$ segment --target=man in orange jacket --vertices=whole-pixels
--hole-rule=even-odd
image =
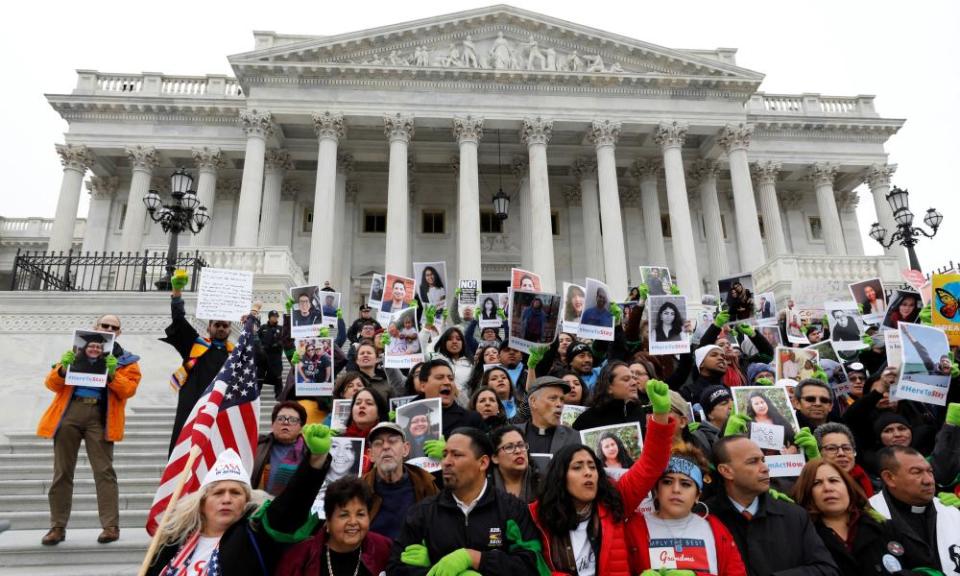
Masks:
[[[100,522],[103,529],[97,539],[101,544],[119,540],[119,504],[117,478],[113,466],[114,443],[123,439],[125,402],[134,395],[141,378],[138,356],[122,348],[116,341],[121,332],[120,321],[117,315],[107,314],[100,317],[94,325],[94,330],[114,333],[114,349],[106,355],[107,383],[105,388],[95,388],[67,385],[65,381],[67,368],[77,360],[73,350],[66,351],[47,376],[45,386],[56,395],[41,419],[37,431],[38,436],[54,439],[54,476],[48,494],[51,516],[51,528],[42,539],[43,545],[55,545],[64,540],[72,505],[73,481],[81,439],[84,443],[95,481]]]

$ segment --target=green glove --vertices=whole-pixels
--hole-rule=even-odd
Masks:
[[[826,373],[822,368],[818,366],[814,372],[812,378],[819,380],[827,384],[829,383],[829,379]]]
[[[795,503],[794,500],[787,495],[783,493],[771,488],[768,493],[770,497],[776,500],[779,500],[790,503]]]
[[[947,410],[946,419],[946,423],[951,425],[960,427],[960,403],[949,403]]]
[[[410,303],[409,307],[415,309],[419,308],[420,305],[419,304],[417,300],[412,300]]]
[[[736,326],[736,331],[741,334],[749,337],[753,337],[756,333],[754,327],[746,323],[741,323]]]
[[[693,433],[697,431],[701,425],[699,422],[692,422],[688,423],[687,428],[689,432]]]
[[[443,308],[442,311],[442,319],[445,321],[449,319],[449,308]]]
[[[874,340],[873,337],[867,334],[864,334],[861,340],[868,348],[872,348],[874,344]]]
[[[732,412],[728,418],[724,430],[724,437],[739,434],[748,434],[750,417],[740,413]]]
[[[313,455],[322,455],[326,454],[330,451],[333,438],[335,434],[331,429],[321,423],[306,424],[302,429],[302,435],[308,448]]]
[[[930,303],[929,303],[921,309],[919,316],[919,323],[927,326],[932,325],[932,308]]]
[[[188,284],[189,280],[188,274],[185,270],[179,269],[175,271],[170,280],[173,290],[178,291],[182,291],[184,287]]]
[[[428,325],[433,325],[436,317],[437,310],[435,306],[429,304],[425,306],[424,311],[425,323]]]
[[[641,300],[647,300],[649,293],[649,288],[647,284],[641,284],[638,286],[638,290]]]
[[[506,315],[505,311],[501,308],[499,308],[497,312],[498,317],[502,320],[506,320]]]
[[[289,314],[292,310],[295,304],[295,302],[293,298],[288,298],[284,304],[286,312]]]
[[[680,291],[677,285],[675,284],[671,284],[670,289],[670,293],[673,295],[680,295]]]
[[[960,497],[953,493],[947,492],[942,492],[938,494],[938,498],[943,506],[956,507],[954,508],[960,507]]]
[[[729,322],[730,315],[728,310],[720,310],[716,315],[714,321],[714,325],[719,328],[721,328]]]
[[[426,576],[459,576],[464,572],[472,567],[472,563],[470,555],[465,548],[460,548],[448,554],[435,563]]]
[[[811,330],[812,326],[808,324],[807,325],[803,325],[800,329],[803,334],[805,335]]]
[[[384,331],[381,336],[380,342],[381,341],[381,346],[385,347],[389,345],[391,341],[391,338],[389,334],[385,331]]]
[[[861,303],[857,303],[857,306],[859,314],[863,315],[864,311],[864,305]]]
[[[458,300],[459,299],[462,293],[462,289],[458,287],[455,291],[455,296]]]
[[[325,338],[329,337],[330,333],[330,331],[329,327],[324,326],[319,329],[318,333],[320,337]]]
[[[401,563],[408,565],[423,568],[429,568],[431,563],[430,562],[427,548],[426,548],[424,540],[423,544],[412,544],[407,546],[401,554]]]
[[[951,363],[951,378],[955,378],[960,377],[960,366],[957,362],[952,360]]]
[[[798,447],[802,448],[807,459],[810,460],[820,457],[820,452],[818,447],[816,438],[811,434],[809,427],[802,427],[797,433],[794,438],[794,442]]]
[[[765,386],[773,386],[774,382],[769,378],[764,377],[762,378],[758,378],[755,383],[758,385]]]
[[[294,351],[294,352],[290,359],[290,363],[295,366],[301,362],[301,359],[299,354],[298,351]]]
[[[610,303],[609,310],[613,317],[615,321],[615,326],[620,324],[622,319],[623,313],[622,308],[616,303]]]
[[[428,440],[424,442],[424,452],[426,456],[435,460],[441,460],[443,456],[443,452],[446,444],[445,437],[441,435],[439,440]]]
[[[475,571],[471,569],[469,569],[462,572],[461,572],[460,576],[482,576],[480,573]]]
[[[343,316],[342,309],[338,307],[336,310],[336,317],[338,320],[342,320],[343,318]]]
[[[646,389],[647,395],[651,402],[654,414],[668,414],[671,407],[669,389],[668,385],[660,380],[651,379],[647,382]]]
[[[530,348],[527,366],[530,369],[535,369],[537,365],[541,362],[548,348],[547,346],[534,346]]]
[[[657,570],[649,569],[643,571],[640,575],[641,576],[662,576],[661,571]]]
[[[107,370],[107,374],[109,378],[112,378],[115,374],[118,364],[118,359],[114,356],[112,354],[108,354],[105,359]]]
[[[481,307],[476,307],[474,310],[474,318],[478,320],[480,319],[482,310],[481,311]]]
[[[827,327],[831,324],[829,324],[829,319],[827,315],[823,316],[825,317],[822,317],[821,325],[825,327]]]
[[[696,573],[690,570],[678,570],[675,569],[671,570],[667,570],[663,572],[663,576],[696,576]]]
[[[75,352],[71,349],[63,353],[60,360],[60,364],[65,368],[69,367],[75,362],[76,358]]]
[[[388,420],[391,422],[396,422],[396,410],[392,410],[388,412]]]

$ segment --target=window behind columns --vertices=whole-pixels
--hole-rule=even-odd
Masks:
[[[662,231],[663,238],[672,238],[671,230],[671,226],[670,221],[669,214],[661,214],[660,219]]]
[[[484,210],[480,212],[480,232],[484,234],[501,234],[503,231],[503,221],[496,217],[494,211]]]
[[[441,210],[424,210],[422,213],[422,234],[445,234],[445,212]]]
[[[386,233],[386,211],[380,210],[365,209],[363,213],[363,233]]]

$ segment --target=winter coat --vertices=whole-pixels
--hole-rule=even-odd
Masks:
[[[599,554],[596,559],[597,564],[596,573],[606,576],[629,576],[631,572],[628,560],[626,542],[623,522],[617,522],[609,510],[602,504],[597,507],[600,524],[601,541]],[[530,513],[540,533],[540,539],[543,545],[543,556],[554,575],[560,576],[567,573],[558,571],[553,567],[550,545],[551,537],[545,527],[541,525],[538,519],[539,500],[529,504]]]
[[[600,406],[593,406],[584,411],[574,422],[572,426],[575,430],[583,430],[601,426],[638,422],[642,423],[645,418],[646,410],[640,402],[627,402],[623,400],[612,400]]]
[[[910,569],[921,567],[923,561],[916,553],[911,544],[896,529],[892,522],[880,522],[866,513],[861,513],[850,528],[853,539],[852,548],[848,549],[846,545],[834,531],[818,520],[814,525],[820,537],[838,565],[843,576],[863,576],[892,575],[904,576],[911,574]],[[884,567],[884,558],[887,554],[895,558],[903,570],[889,571]],[[898,550],[897,543],[901,554],[894,555],[890,552]]]
[[[746,576],[746,569],[733,537],[719,519],[712,515],[708,515],[705,520],[709,523],[713,536],[718,568],[717,576]],[[649,546],[650,537],[646,517],[642,514],[636,514],[630,521],[628,525],[631,529],[631,559],[635,572],[640,572],[650,569]],[[703,572],[696,572],[697,576],[708,575]]]
[[[104,421],[105,439],[111,442],[121,441],[124,435],[125,425],[125,402],[135,394],[141,378],[140,368],[138,363],[139,357],[129,352],[121,350],[118,358],[118,366],[113,378],[109,380],[101,396],[106,396],[106,410],[102,413]],[[75,386],[65,384],[65,378],[59,375],[60,363],[51,369],[45,380],[46,388],[55,393],[55,397],[41,418],[36,432],[38,436],[45,438],[53,438],[72,399]]]
[[[295,545],[284,553],[274,573],[275,576],[314,576],[322,573],[321,567],[325,563],[324,550],[327,542],[328,534],[325,530],[321,530],[312,537]],[[373,575],[378,575],[384,572],[390,555],[392,541],[388,538],[374,532],[368,532],[361,543],[360,561],[366,570]]]
[[[414,497],[414,502],[419,502],[429,496],[436,495],[439,491],[432,475],[421,468],[407,464],[403,464],[404,470],[410,478],[413,487]],[[375,467],[363,475],[361,479],[370,489],[373,495],[372,504],[369,511],[370,521],[372,522],[380,510],[383,504],[383,500],[381,496],[375,492],[376,469]]]
[[[960,560],[957,556],[960,549],[960,509],[943,505],[936,497],[932,502],[936,513],[935,524],[935,534],[936,542],[926,542],[906,522],[892,516],[889,503],[883,490],[868,500],[870,505],[885,518],[889,519],[894,531],[904,540],[903,545],[911,548],[919,556],[922,566],[941,570],[947,574],[960,568]]]

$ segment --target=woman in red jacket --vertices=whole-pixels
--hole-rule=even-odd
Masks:
[[[654,489],[654,511],[634,515],[626,526],[632,564],[637,572],[659,574],[658,569],[689,571],[695,575],[746,576],[746,570],[732,536],[718,519],[708,514],[701,516],[692,511],[699,503],[699,497],[703,489],[704,473],[708,468],[707,460],[697,448],[684,444],[676,446]]]
[[[653,406],[653,415],[648,423],[645,447],[640,457],[616,483],[604,475],[602,462],[588,446],[567,445],[553,456],[538,501],[530,504],[531,516],[541,532],[544,559],[553,574],[583,576],[628,576],[635,573],[628,560],[625,521],[655,484],[666,464],[669,457],[671,441],[676,422],[669,417],[669,389],[665,383],[651,380],[646,389]]]

